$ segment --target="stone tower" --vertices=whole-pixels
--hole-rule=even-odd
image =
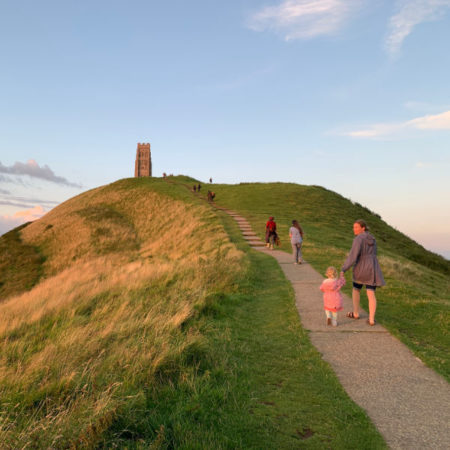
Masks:
[[[152,176],[151,152],[150,147],[150,143],[138,143],[137,148],[135,166],[135,177]]]

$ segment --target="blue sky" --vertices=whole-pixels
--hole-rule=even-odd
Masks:
[[[280,181],[322,185],[378,212],[386,221],[430,249],[450,258],[450,51],[450,0],[235,0],[97,1],[0,1],[0,234],[25,220],[38,217],[59,203],[85,190],[133,175],[136,143],[151,142],[154,176],[161,176],[162,172],[190,175],[205,181],[212,176],[215,182]]]

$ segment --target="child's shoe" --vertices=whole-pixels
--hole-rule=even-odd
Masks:
[[[327,326],[329,326],[333,323],[332,322],[331,318],[327,318]]]
[[[336,320],[332,320],[332,325],[333,327],[337,327],[337,321]]]

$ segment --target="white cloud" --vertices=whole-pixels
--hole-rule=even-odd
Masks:
[[[25,175],[29,176],[33,178],[37,178],[52,182],[59,184],[80,188],[80,185],[69,181],[63,177],[55,175],[48,165],[40,166],[35,160],[31,159],[25,163],[19,162],[15,162],[13,166],[4,166],[0,161],[0,173],[3,173],[11,175],[19,175],[17,176]]]
[[[371,125],[367,128],[343,133],[345,135],[357,138],[370,138],[385,137],[399,134],[405,131],[420,130],[450,130],[450,111],[446,111],[436,115],[428,115],[416,118],[408,121],[396,123],[383,123]]]
[[[450,111],[447,111],[440,114],[434,115],[428,115],[418,118],[412,120],[407,123],[414,127],[418,129],[445,130],[450,130]]]
[[[340,31],[346,24],[364,4],[369,4],[368,0],[284,0],[274,6],[267,6],[256,12],[248,19],[248,27],[255,31],[272,31],[283,36],[285,40],[304,39],[309,39],[325,35],[333,35]],[[424,22],[439,20],[447,11],[450,7],[450,0],[395,0],[395,13],[389,19],[388,31],[385,41],[386,51],[393,56],[398,53],[404,41],[413,31],[416,26]]]
[[[387,51],[392,55],[397,54],[401,47],[403,42],[408,35],[411,34],[414,28],[421,23],[436,20],[442,17],[450,6],[450,0],[397,0],[396,5],[397,13],[390,18],[389,25],[389,32],[385,43]]]
[[[31,209],[22,211],[19,211],[12,215],[4,215],[0,216],[0,235],[5,233],[10,230],[24,223],[36,220],[42,217],[46,212],[42,206],[38,205]]]
[[[287,40],[313,38],[318,36],[334,34],[340,30],[349,18],[364,0],[285,0],[277,6],[268,6],[255,13],[249,20],[248,27],[256,31],[261,31],[270,30],[282,35]]]

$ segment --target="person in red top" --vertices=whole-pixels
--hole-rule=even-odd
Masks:
[[[274,248],[274,244],[277,237],[276,228],[276,222],[274,221],[274,217],[269,217],[269,219],[266,224],[266,246],[272,249]]]

